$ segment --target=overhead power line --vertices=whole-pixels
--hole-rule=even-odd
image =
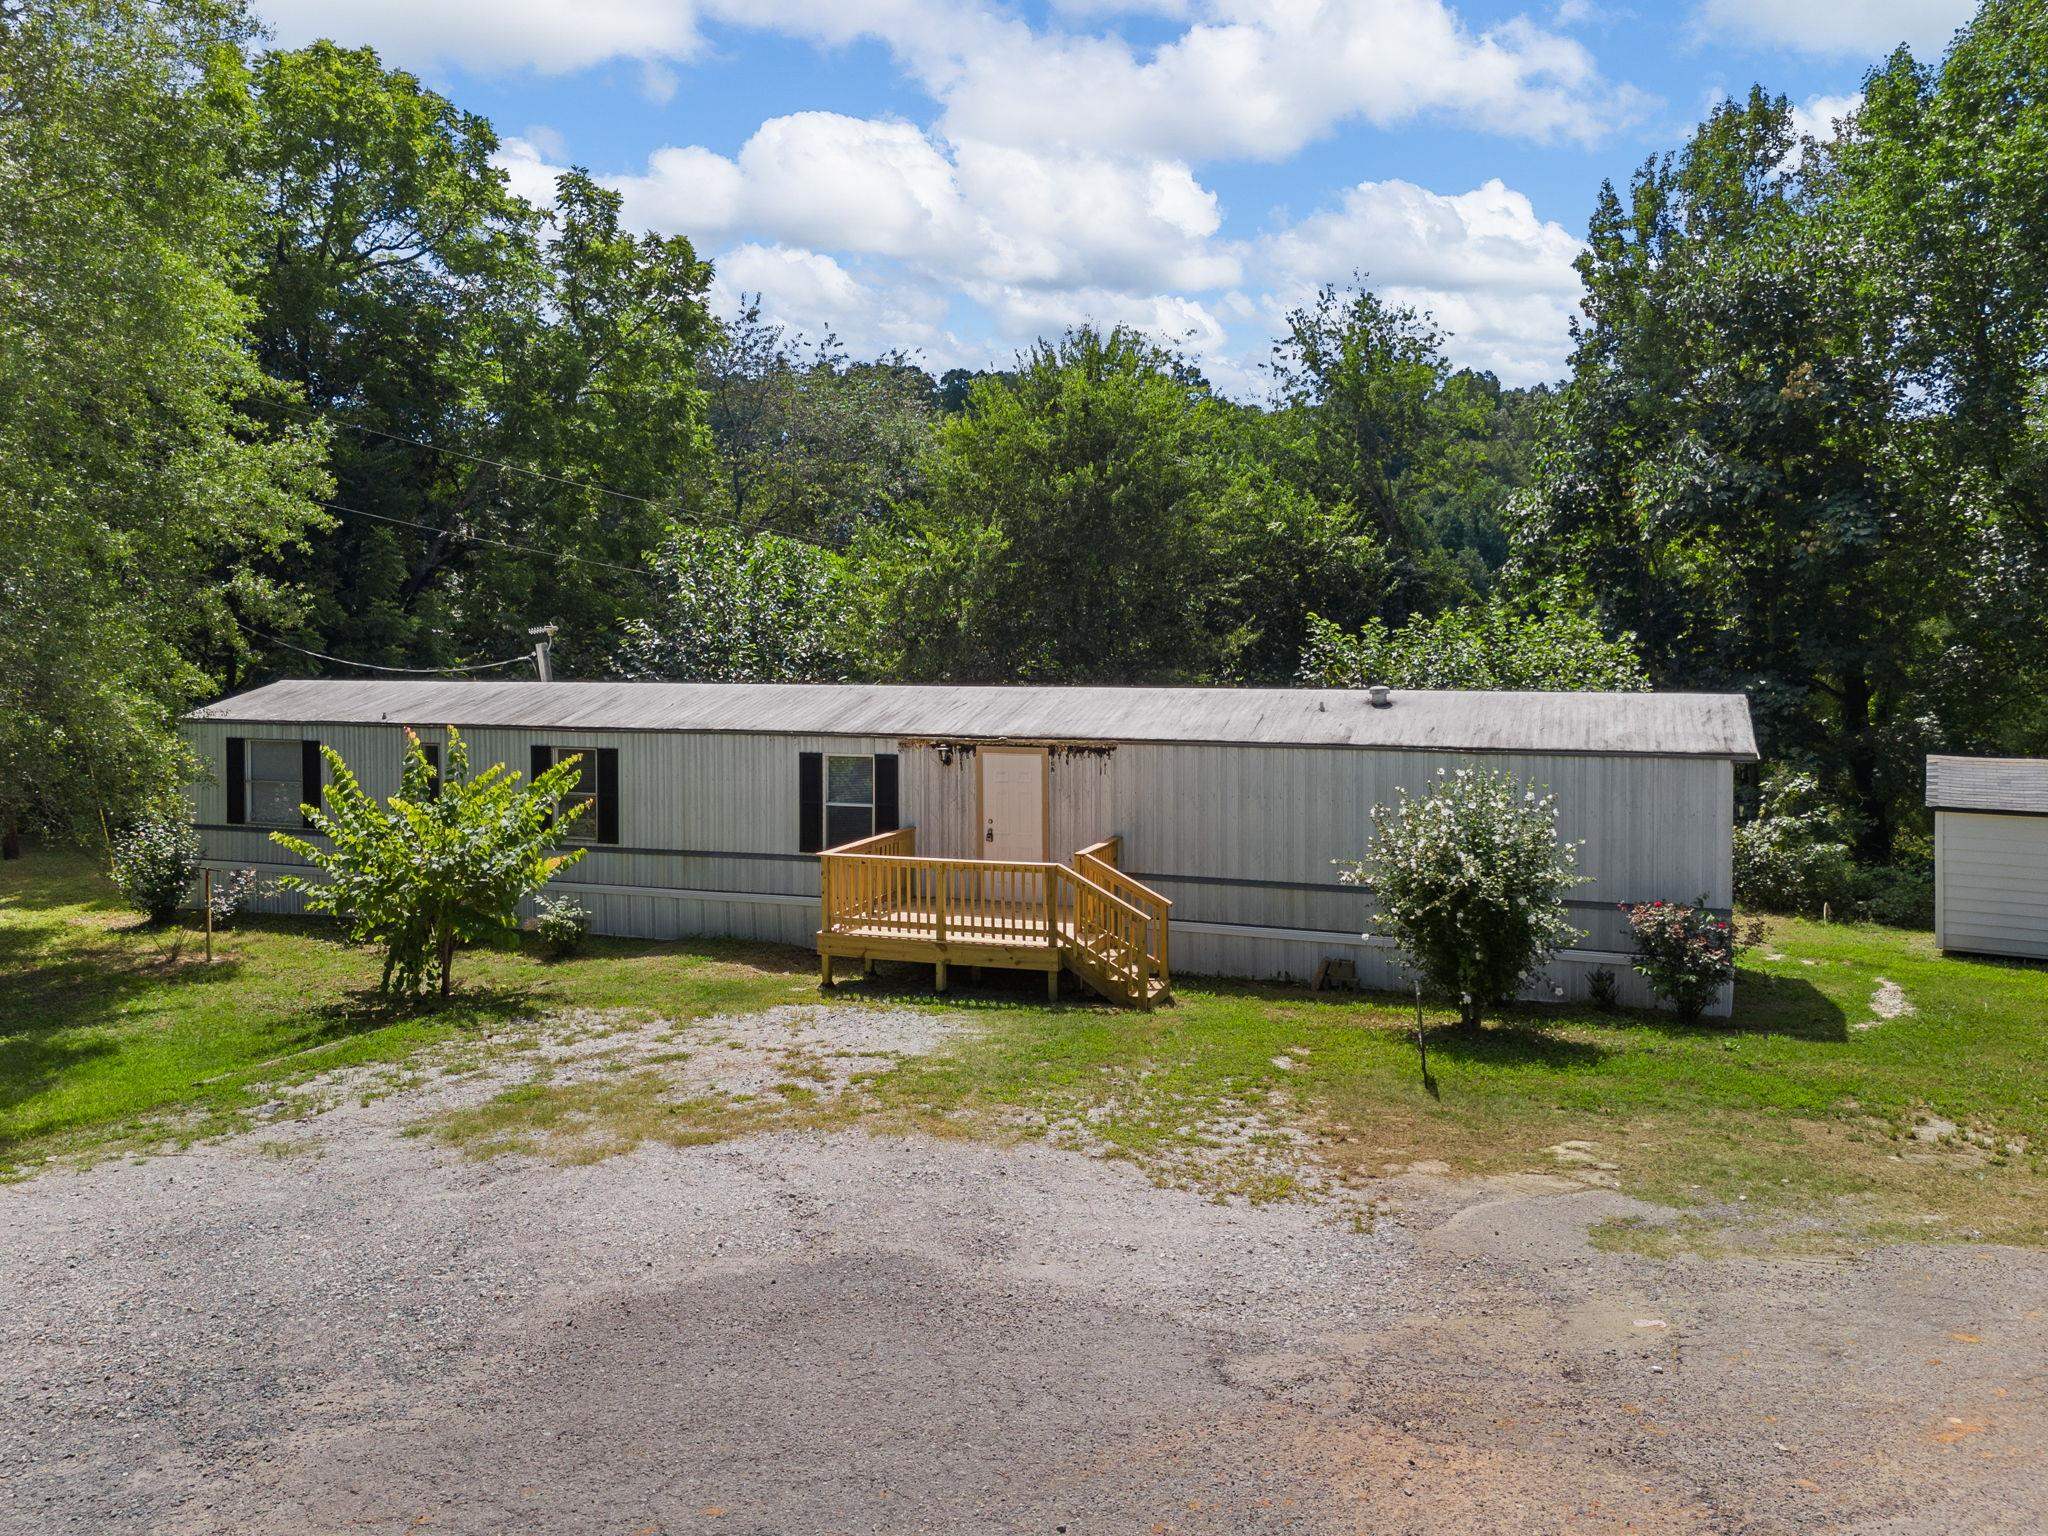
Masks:
[[[553,560],[588,565],[635,576],[651,578],[657,574],[645,568],[630,566],[569,552],[553,550],[487,535],[463,532],[420,521],[367,510],[329,501],[315,503],[326,510],[410,528],[459,541],[485,544],[510,551],[530,554]]]
[[[297,645],[256,629],[237,619],[234,623],[245,632],[270,644],[322,661],[384,673],[411,675],[434,675],[488,671],[522,664],[535,665],[535,655],[528,653],[496,661],[468,664],[454,664],[432,668],[395,667],[364,662],[332,655]]]
[[[422,439],[320,413],[311,407],[287,403],[288,407],[303,412],[307,417],[347,430],[404,443],[432,452],[590,493],[675,512],[679,506],[678,499],[649,497],[590,481],[584,481],[447,446]],[[828,542],[798,534],[741,529],[737,524],[690,524],[697,527],[716,527],[758,538],[762,533],[836,553],[841,552]],[[518,548],[563,559],[583,559],[584,563],[627,569],[605,562],[505,543],[505,548]],[[439,533],[445,531],[425,524],[410,524]],[[477,536],[465,536],[489,543],[500,542]],[[403,523],[407,520],[386,517],[386,521]],[[373,513],[357,513],[364,516],[381,516]]]

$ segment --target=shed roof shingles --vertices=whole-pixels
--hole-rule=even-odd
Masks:
[[[2048,759],[2012,758],[1984,758],[1932,755],[1927,758],[1926,804],[1935,809],[1994,811],[2048,814]]]
[[[571,682],[290,680],[274,683],[199,709],[189,719],[243,723],[391,723],[561,730],[653,730],[1060,741],[1163,742],[1372,747],[1395,749],[1756,758],[1747,698],[1739,694],[1396,691],[1390,708],[1375,709],[1363,693],[1349,690]]]

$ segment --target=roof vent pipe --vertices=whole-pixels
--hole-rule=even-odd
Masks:
[[[1388,685],[1380,684],[1369,685],[1367,690],[1372,708],[1385,708],[1390,707],[1392,703],[1391,690]]]

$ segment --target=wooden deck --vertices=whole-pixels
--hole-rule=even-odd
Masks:
[[[1119,840],[1113,838],[1076,853],[1073,864],[922,858],[915,853],[915,828],[903,828],[821,853],[821,921],[817,941],[823,985],[833,985],[835,960],[900,960],[933,964],[937,989],[946,989],[949,966],[963,965],[1043,971],[1056,998],[1062,973],[1069,971],[1110,1000],[1146,1008],[1170,995],[1170,901],[1118,870]]]

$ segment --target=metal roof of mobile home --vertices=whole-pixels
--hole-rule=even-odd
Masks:
[[[1929,756],[1927,762],[1926,804],[1935,809],[2016,812],[2048,815],[2048,759]]]
[[[1395,691],[1390,707],[1374,708],[1362,690],[573,682],[295,680],[274,683],[194,711],[192,720],[245,723],[450,725],[554,731],[595,730],[730,732],[1069,742],[1338,746],[1419,750],[1690,756],[1754,760],[1757,751],[1746,698],[1738,694]]]

